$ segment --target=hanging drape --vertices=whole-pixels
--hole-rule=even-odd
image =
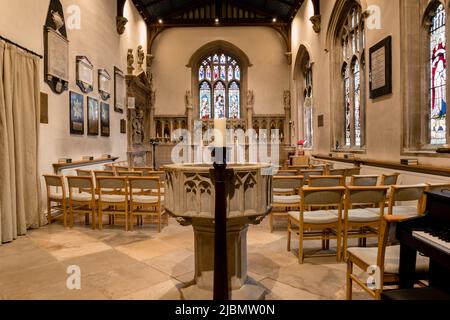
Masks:
[[[3,41],[0,41],[0,244],[15,240],[18,236],[26,234],[27,229],[38,227],[40,222],[38,165],[38,143],[40,96],[39,58]]]

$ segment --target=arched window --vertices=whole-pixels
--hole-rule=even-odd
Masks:
[[[216,53],[205,58],[200,65],[198,72],[199,88],[200,114],[200,118],[204,120],[208,120],[212,118],[217,118],[240,119],[241,115],[241,69],[234,57],[221,53]]]
[[[362,15],[361,7],[355,2],[349,11],[348,15],[343,19],[343,23],[340,29],[341,59],[342,89],[342,98],[341,110],[344,120],[341,122],[343,126],[343,142],[346,149],[359,149],[363,147],[364,143],[364,121],[363,121],[365,105],[364,89],[364,79],[365,59],[364,61],[365,47],[364,22]]]
[[[312,148],[313,144],[313,81],[312,68],[308,62],[304,74],[305,85],[304,94],[304,134],[306,143],[305,144],[305,148]]]
[[[446,124],[446,76],[447,72],[446,49],[446,33],[445,29],[446,23],[446,16],[444,4],[439,4],[430,16],[429,43],[430,68],[429,81],[430,85],[429,92],[429,99],[430,103],[429,108],[430,115],[429,119],[430,141],[430,145],[441,145],[446,144],[447,129]]]

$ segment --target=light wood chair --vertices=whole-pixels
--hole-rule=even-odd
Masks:
[[[447,193],[450,189],[450,183],[438,184],[432,184],[428,183],[427,186],[426,191],[429,192],[440,192],[447,191]]]
[[[117,172],[132,171],[128,166],[123,166],[118,165],[114,166],[114,170],[117,174]]]
[[[296,176],[298,172],[297,170],[279,170],[276,172],[276,176]]]
[[[380,177],[376,175],[352,175],[351,178],[350,185],[353,186],[358,186],[362,187],[367,186],[365,187],[373,186],[377,186]]]
[[[69,190],[69,203],[70,225],[71,229],[74,224],[74,214],[81,214],[85,215],[85,222],[87,226],[89,223],[89,215],[92,215],[92,229],[96,229],[97,203],[98,197],[95,192],[95,188],[93,178],[92,176],[88,177],[84,176],[66,176],[67,181]],[[82,192],[78,191],[82,190]]]
[[[134,171],[138,171],[143,172],[143,176],[150,176],[151,172],[154,172],[154,169],[151,167],[134,167]]]
[[[343,253],[346,254],[348,243],[348,239],[353,238],[358,238],[360,246],[365,245],[365,242],[360,241],[371,237],[379,237],[379,231],[381,228],[381,222],[384,215],[386,198],[388,187],[378,186],[350,186],[346,188],[345,202],[345,206],[343,224]],[[368,206],[366,205],[378,206],[378,214],[374,209],[360,208],[355,208],[355,206],[362,206],[360,205]]]
[[[329,169],[328,174],[328,175],[333,176],[341,176],[346,177],[346,170],[344,169]]]
[[[392,174],[383,174],[381,177],[380,185],[384,186],[388,186],[397,185],[400,174],[401,173],[394,173]]]
[[[143,176],[143,172],[141,171],[120,171],[116,172],[116,175],[122,177],[141,177]]]
[[[155,190],[152,190],[153,195],[155,195],[156,196],[159,192],[159,194],[164,195],[165,193],[165,185],[166,175],[165,171],[151,171],[153,172],[149,172],[149,177],[159,177],[160,179],[160,188],[159,190],[153,189]]]
[[[273,232],[273,228],[274,220],[275,216],[280,216],[287,217],[288,215],[287,210],[294,208],[299,208],[301,199],[299,193],[303,185],[304,181],[302,176],[274,176],[273,179],[273,185],[274,197],[272,207],[273,209],[269,217],[269,224],[270,232]],[[275,190],[280,191],[285,194],[276,194]],[[274,211],[277,209],[282,209],[282,211]]]
[[[335,238],[337,245],[337,251],[336,258],[338,262],[341,260],[341,233],[343,205],[343,197],[345,193],[345,187],[319,188],[303,187],[301,191],[301,203],[299,212],[289,211],[288,222],[288,232],[287,251],[291,252],[291,235],[294,231],[293,226],[298,227],[299,250],[298,261],[301,265],[304,260],[304,255],[303,244],[305,240],[322,240],[322,246],[324,249],[324,243]],[[338,210],[327,210],[307,211],[306,207],[325,207],[328,206],[336,206]]]
[[[93,175],[92,170],[88,170],[78,169],[76,171],[77,176],[82,177],[92,177]]]
[[[390,227],[397,222],[406,221],[411,217],[386,215],[382,219],[379,235],[378,246],[374,248],[349,248],[347,251],[347,265],[346,288],[346,296],[347,300],[352,300],[353,292],[353,283],[355,283],[371,296],[376,299],[380,300],[382,292],[386,286],[398,285],[399,281],[399,271],[400,249],[400,245],[387,246],[390,232]],[[379,275],[378,283],[369,285],[366,281],[360,278],[361,271],[354,273],[354,267],[355,265],[364,272],[374,268],[375,279]],[[416,271],[419,274],[427,274],[429,266],[429,259],[418,254],[417,257]]]
[[[345,169],[346,177],[350,177],[356,175],[360,175],[361,169],[360,167],[352,167],[354,168],[349,168]]]
[[[420,184],[416,185],[401,185],[391,186],[390,196],[388,210],[388,215],[415,216],[422,215],[424,211],[425,191],[428,186],[425,184]],[[398,205],[398,202],[416,202],[416,205],[404,204]]]
[[[161,190],[160,177],[130,177],[129,180],[130,208],[130,229],[133,230],[133,217],[138,217],[138,225],[141,217],[141,225],[143,221],[144,216],[157,217],[158,233],[161,233],[161,226],[162,216],[164,213],[164,196],[159,192],[156,196],[149,190]],[[136,194],[135,190],[148,190],[141,193]]]
[[[343,176],[310,176],[309,179],[309,187],[334,187],[345,186],[345,180]]]
[[[323,176],[325,172],[323,171],[325,170],[313,169],[309,169],[307,170],[302,170],[300,171],[300,175],[304,177],[304,184],[307,185],[309,184],[309,180],[310,176]]]
[[[46,183],[47,199],[47,219],[49,224],[53,223],[52,209],[62,210],[63,219],[65,228],[67,225],[67,202],[66,189],[63,176],[55,175],[43,175]],[[52,204],[57,204],[53,206]]]
[[[107,171],[114,171],[114,164],[105,164],[104,166],[104,170]]]
[[[96,179],[99,177],[112,177],[116,175],[115,172],[111,171],[94,170],[93,172],[95,180]]]
[[[123,215],[125,218],[125,230],[128,231],[129,213],[128,190],[127,181],[127,177],[97,177],[96,182],[98,198],[98,211],[99,229],[103,230],[103,215],[106,214],[112,217],[119,215]],[[110,223],[115,221],[110,219]],[[110,190],[115,190],[111,192]]]

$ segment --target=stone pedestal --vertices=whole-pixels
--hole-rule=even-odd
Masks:
[[[215,197],[214,184],[211,180],[209,172],[210,166],[188,165],[171,165],[164,168],[167,172],[166,187],[166,210],[181,224],[187,226],[192,224],[195,235],[195,277],[192,283],[181,290],[181,298],[187,300],[213,300],[214,270],[214,243],[215,239],[214,216],[214,203]],[[232,300],[261,300],[265,298],[266,289],[248,276],[247,271],[247,238],[248,226],[252,224],[259,224],[271,210],[272,198],[271,188],[272,182],[272,177],[263,173],[270,165],[231,165],[230,169],[234,169],[234,176],[229,182],[228,189],[227,242],[228,268],[229,285]]]

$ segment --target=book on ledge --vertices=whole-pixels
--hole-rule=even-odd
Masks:
[[[94,157],[92,156],[83,156],[82,159],[84,161],[93,161],[94,159]]]
[[[112,156],[108,154],[104,154],[103,153],[102,158],[107,159],[111,159],[112,157]]]
[[[418,159],[401,159],[401,161],[400,161],[402,165],[418,165],[419,163]]]
[[[61,164],[70,164],[72,163],[72,159],[70,158],[60,158],[59,160],[58,158],[58,163]]]

